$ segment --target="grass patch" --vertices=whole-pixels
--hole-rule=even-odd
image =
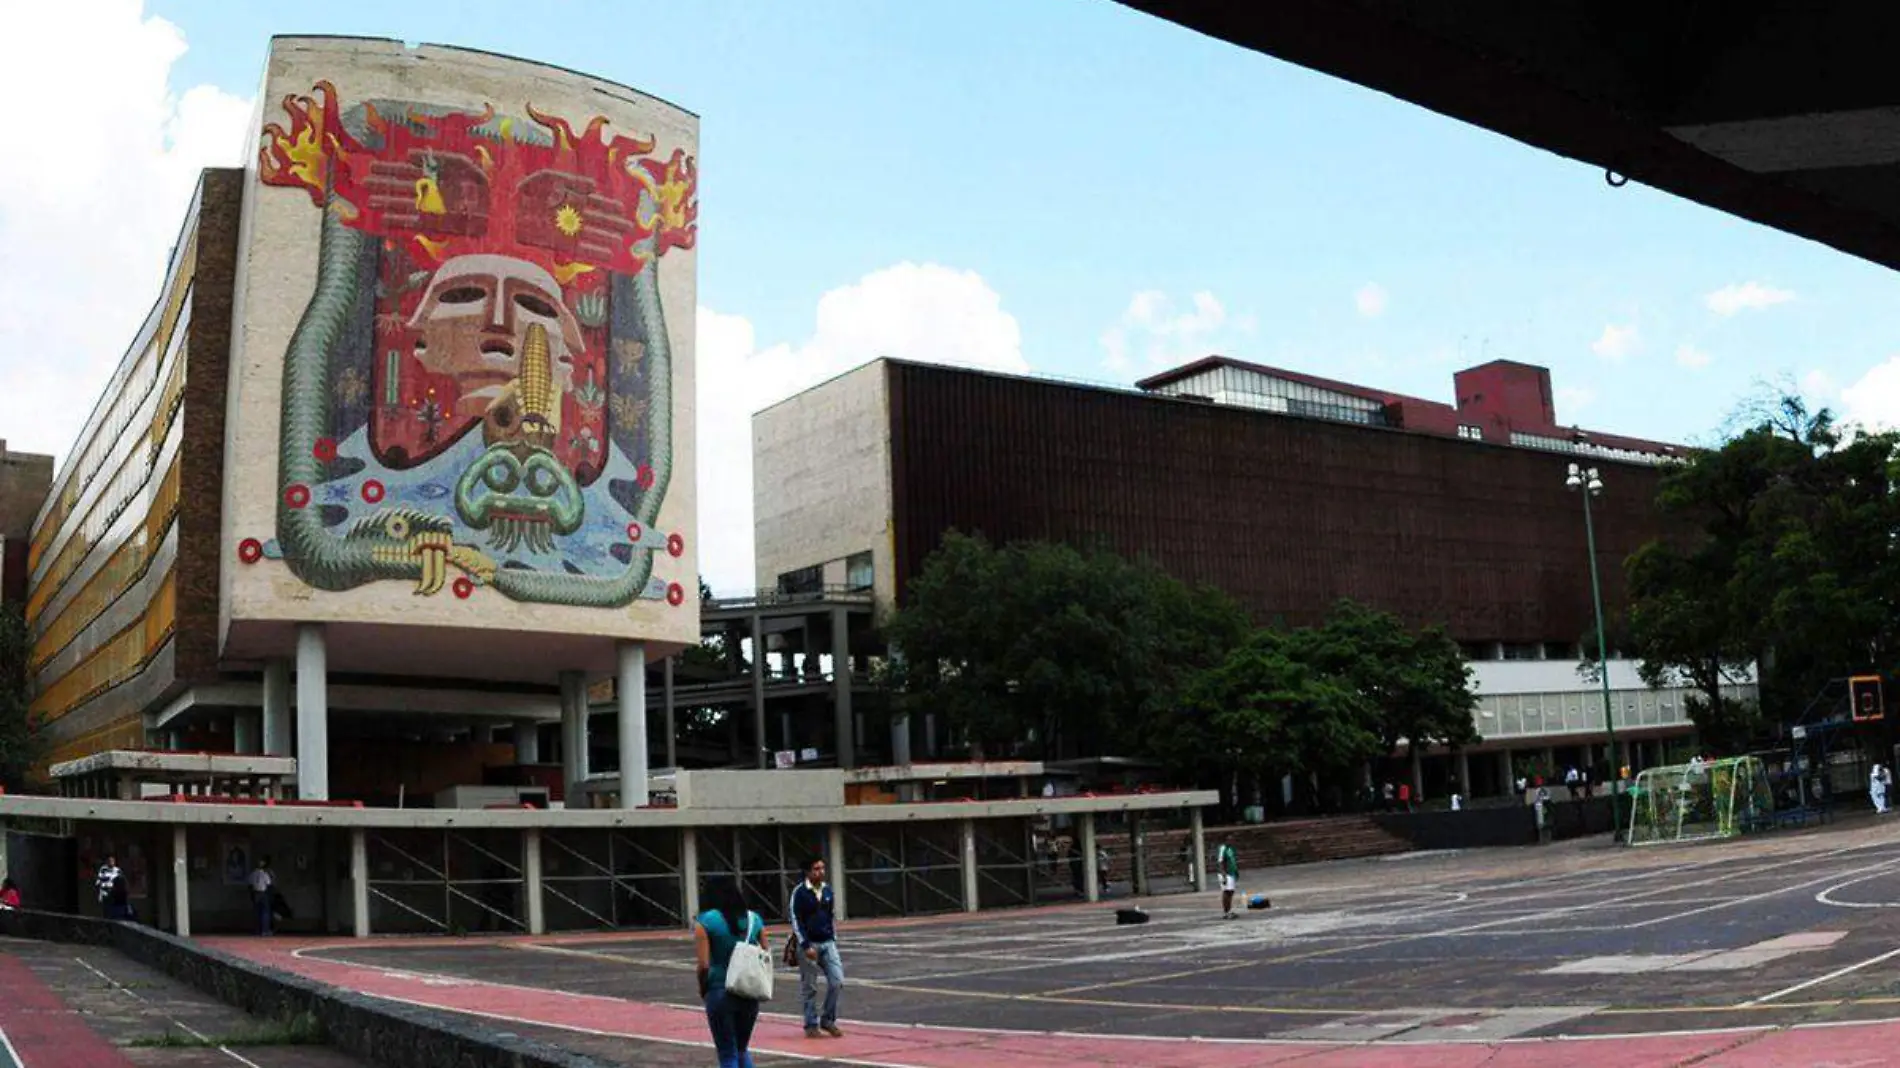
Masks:
[[[294,1017],[262,1022],[227,1033],[200,1036],[174,1028],[168,1028],[163,1034],[132,1039],[125,1045],[142,1048],[199,1048],[319,1045],[324,1043],[325,1037],[321,1024],[313,1014],[303,1013]]]

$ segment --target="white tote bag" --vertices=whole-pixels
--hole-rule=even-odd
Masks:
[[[726,974],[726,990],[731,995],[762,1002],[772,1000],[774,976],[770,955],[766,949],[755,941],[762,932],[762,921],[754,914],[749,913],[747,936],[735,944],[727,963]]]

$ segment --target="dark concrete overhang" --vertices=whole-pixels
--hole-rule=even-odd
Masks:
[[[1633,180],[1893,268],[1900,265],[1900,65],[1892,56],[1900,25],[1900,5],[1830,0],[1677,0],[1643,3],[1614,0],[1120,0],[1126,5],[1208,35],[1362,85]]]

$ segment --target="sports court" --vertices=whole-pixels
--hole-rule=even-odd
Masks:
[[[786,1018],[762,1023],[756,1050],[862,1064],[937,1066],[1055,1063],[1177,1065],[1470,1065],[1594,1063],[1607,1057],[1620,1065],[1883,1064],[1900,1033],[1900,824],[1858,817],[1832,826],[1717,843],[1624,850],[1602,839],[1551,847],[1405,856],[1249,873],[1242,889],[1271,892],[1275,908],[1221,921],[1213,894],[1153,899],[1149,925],[1117,928],[1109,904],[844,925],[849,1037],[812,1043]],[[704,1041],[684,935],[314,943],[224,941],[225,947],[368,993],[482,1015],[551,1038],[644,1037],[674,1045]],[[796,1013],[796,977],[781,971],[772,1013]],[[627,1063],[640,1063],[637,1044],[621,1044]]]

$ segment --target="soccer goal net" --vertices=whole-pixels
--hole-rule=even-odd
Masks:
[[[1773,797],[1765,766],[1757,757],[1746,756],[1647,769],[1639,774],[1632,787],[1628,841],[1632,845],[1690,841],[1735,836],[1751,828],[1773,812]]]

